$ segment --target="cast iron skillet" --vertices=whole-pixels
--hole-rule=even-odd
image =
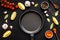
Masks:
[[[27,11],[26,11],[22,14],[21,15],[19,19],[19,24],[21,29],[26,33],[30,34],[31,36],[32,37],[33,37],[35,33],[39,32],[42,28],[44,24],[44,19],[42,14],[34,10],[29,10]],[[28,13],[29,13],[32,12],[33,14],[33,12],[37,14],[41,19],[41,27],[34,31],[29,31],[25,29],[21,23],[22,19],[24,16],[25,15]],[[30,39],[33,40],[33,39],[34,38]]]

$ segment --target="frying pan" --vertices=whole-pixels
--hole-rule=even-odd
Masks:
[[[42,28],[44,23],[43,17],[42,14],[34,10],[29,10],[24,12],[23,14],[21,14],[20,18],[19,18],[19,25],[20,25],[20,27],[26,33],[30,34],[31,37],[31,40],[33,40],[33,37],[35,33],[39,32]],[[29,17],[30,16],[31,18],[30,18],[32,20],[32,18],[33,18],[33,21],[31,22],[31,24],[33,24],[33,26],[32,27],[30,27],[31,25],[28,27],[27,25],[30,24],[30,22],[29,22],[30,20],[27,19],[27,17]],[[34,20],[34,18],[33,17],[31,17],[32,14],[38,17],[37,18],[35,17],[36,19]],[[22,22],[22,21],[26,14],[27,15],[26,19],[24,19],[24,21]],[[35,29],[33,28],[34,24],[37,24],[37,25],[35,25],[36,26]],[[37,21],[36,23],[36,21],[38,18],[41,19],[42,19]],[[26,28],[23,23],[25,22],[26,27],[27,26],[27,28]],[[41,21],[41,23],[40,24],[38,23],[38,21],[40,22]],[[25,20],[28,20],[27,22]],[[39,27],[37,25],[39,24]],[[33,21],[35,21],[34,23]],[[26,23],[28,24],[26,25]],[[33,13],[31,14],[31,13]],[[28,14],[28,15],[27,14]],[[38,23],[38,24],[37,24]],[[30,28],[29,28],[30,27]],[[28,29],[27,29],[28,28]],[[34,30],[33,29],[34,29]]]

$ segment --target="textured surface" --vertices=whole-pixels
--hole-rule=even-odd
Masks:
[[[24,16],[23,17],[21,22],[22,26],[24,26],[25,29],[29,31],[35,31],[35,30],[40,28],[41,26],[41,19],[37,14],[33,13],[28,13]]]
[[[12,30],[12,35],[10,37],[6,38],[6,39],[2,38],[2,35],[5,31],[1,27],[3,23],[5,23],[3,18],[4,18],[4,14],[3,13],[6,10],[7,10],[9,15],[11,15],[12,12],[11,10],[2,7],[0,7],[0,40],[30,40],[31,38],[30,35],[23,32],[22,30],[19,28],[19,17],[24,11],[22,11],[19,9],[14,10],[17,11],[17,14],[18,15],[17,17],[16,20],[12,21],[10,20],[10,16],[9,17],[8,19],[9,21],[8,21],[9,23],[8,23],[9,25],[13,25],[14,26]],[[40,5],[42,1],[45,1],[45,0],[30,0],[30,1],[33,1],[37,3],[38,2],[39,3],[39,6],[37,8],[35,8],[32,6],[30,8],[26,8],[26,10],[30,10],[30,9],[36,10],[42,14],[43,14],[45,21],[43,29],[39,32],[37,34],[35,34],[34,38],[35,40],[48,40],[45,38],[44,34],[46,30],[49,30],[49,25],[51,24],[46,21],[46,16],[43,14],[43,11],[41,10]],[[11,2],[14,2],[15,4],[17,4],[17,2],[21,2],[24,3],[25,2],[25,0],[7,0]],[[57,32],[60,39],[60,26],[57,26],[55,25],[55,27],[57,28],[58,32]],[[60,5],[60,0],[52,0],[57,3],[57,4]],[[53,6],[49,3],[50,4],[50,7],[49,8],[51,8],[53,12],[57,10],[54,10]],[[56,40],[55,33],[53,38],[49,40]],[[56,17],[60,23],[60,14],[59,15],[58,17]],[[51,15],[51,13],[48,12],[50,14],[50,19],[52,15]],[[48,0],[46,0],[47,2]],[[7,28],[10,29],[10,28]],[[60,12],[59,12],[60,13]],[[51,22],[52,23],[52,22]]]

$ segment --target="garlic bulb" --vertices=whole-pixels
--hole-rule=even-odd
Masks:
[[[5,31],[8,27],[8,24],[3,24],[2,27]]]
[[[30,1],[25,1],[25,5],[26,7],[30,7],[31,6]]]

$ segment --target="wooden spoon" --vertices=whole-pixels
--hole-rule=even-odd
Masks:
[[[57,29],[55,28],[53,28],[53,32],[56,34],[57,40],[59,40],[57,33]]]
[[[55,9],[59,9],[59,6],[51,0],[49,0],[52,4]]]

